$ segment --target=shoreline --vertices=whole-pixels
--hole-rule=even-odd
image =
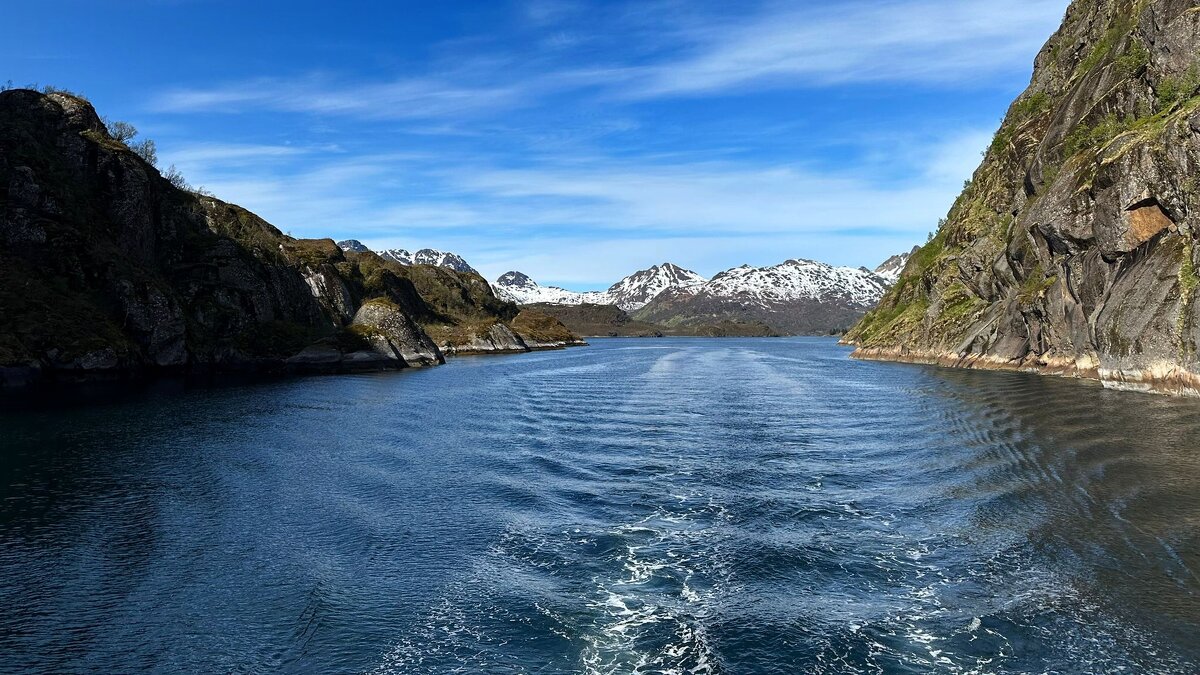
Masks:
[[[1091,356],[1077,359],[1028,357],[1018,361],[982,354],[962,355],[954,352],[894,347],[860,347],[850,344],[856,348],[849,356],[857,360],[904,363],[962,369],[1018,372],[1099,382],[1106,389],[1192,398],[1200,398],[1200,376],[1182,369],[1176,364],[1165,362],[1146,369],[1113,369],[1100,367]]]
[[[252,382],[315,376],[331,376],[397,372],[435,368],[446,363],[411,364],[382,359],[360,362],[342,360],[335,363],[290,363],[286,360],[270,359],[186,366],[146,366],[104,369],[59,369],[36,366],[0,366],[0,392],[10,394],[33,390],[69,390],[73,388],[109,384],[148,384],[159,382],[179,381],[203,383],[237,382]],[[559,351],[574,347],[589,346],[585,340],[566,343],[541,343],[522,350],[507,349],[443,352],[445,360],[463,356],[513,355],[545,351]]]

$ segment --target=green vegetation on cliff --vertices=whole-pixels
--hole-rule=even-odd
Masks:
[[[976,356],[1034,367],[1077,362],[1080,374],[1100,372],[1125,379],[1152,378],[1166,368],[1177,368],[1176,387],[1185,388],[1198,371],[1195,351],[1178,346],[1196,344],[1194,234],[1195,167],[1200,165],[1200,8],[1172,0],[1076,0],[1067,11],[1063,25],[1038,55],[1030,88],[1013,103],[984,159],[930,242],[913,256],[897,285],[846,336],[853,344],[890,353],[954,354],[971,364]]]

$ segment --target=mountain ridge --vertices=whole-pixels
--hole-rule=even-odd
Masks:
[[[625,311],[633,311],[643,307],[658,294],[669,287],[693,288],[707,281],[703,276],[669,262],[665,262],[630,274],[603,291],[576,292],[554,286],[544,287],[539,285],[526,274],[514,271],[507,272],[492,284],[499,296],[520,304],[555,304],[574,305],[585,304],[614,305]]]
[[[762,323],[786,333],[816,333],[843,332],[881,297],[888,284],[885,279],[864,268],[838,267],[810,260],[794,259],[774,266],[759,268],[744,265],[723,271],[708,279],[672,263],[664,263],[629,275],[606,291],[579,293],[555,287],[541,287],[527,275],[519,272],[505,273],[493,284],[498,296],[521,304],[556,305],[614,305],[629,313],[634,321],[666,331],[688,330],[723,321]]]
[[[431,265],[455,270],[461,272],[479,275],[478,271],[470,265],[460,256],[454,253],[440,251],[436,249],[426,248],[411,252],[405,249],[395,248],[381,250],[376,253],[382,258],[404,266],[419,265]],[[344,251],[363,253],[371,250],[355,238],[337,242],[338,246]]]

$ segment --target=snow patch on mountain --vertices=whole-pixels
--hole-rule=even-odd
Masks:
[[[396,262],[403,265],[430,265],[449,268],[460,272],[479,273],[461,257],[456,254],[432,249],[422,249],[411,253],[404,249],[386,249],[378,253],[382,258]]]

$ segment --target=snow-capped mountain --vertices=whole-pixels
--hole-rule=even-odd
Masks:
[[[359,241],[351,239],[338,242],[336,243],[343,251],[361,253],[369,252],[371,250]]]
[[[575,292],[556,287],[542,287],[521,272],[508,272],[492,284],[497,296],[521,304],[578,305],[582,304],[615,305],[639,322],[671,329],[694,329],[723,321],[763,323],[780,332],[795,334],[840,332],[846,329],[878,302],[890,284],[887,279],[865,268],[838,267],[811,260],[793,259],[777,265],[758,268],[745,265],[721,272],[710,280],[669,262],[631,274],[603,292]]]
[[[497,297],[521,304],[542,303],[564,305],[595,304],[615,305],[625,311],[633,311],[641,308],[663,291],[669,288],[687,291],[705,283],[706,279],[694,272],[670,263],[663,263],[627,276],[605,291],[576,292],[552,286],[546,287],[540,286],[525,274],[513,271],[503,275],[492,285]]]
[[[890,257],[877,267],[875,268],[874,273],[878,276],[886,280],[889,285],[894,285],[898,280],[904,268],[911,256],[919,250],[920,246],[915,246],[910,252],[896,255]]]
[[[479,273],[468,264],[464,259],[456,254],[432,249],[422,249],[412,253],[404,249],[387,249],[379,252],[380,257],[405,265],[431,265],[449,268],[460,272]]]
[[[432,249],[422,249],[411,253],[404,249],[386,249],[378,252],[379,257],[404,265],[430,265],[444,267],[461,272],[474,273],[479,273],[461,257],[456,254]],[[357,240],[347,240],[338,242],[338,246],[345,251],[366,252],[371,250]]]
[[[703,285],[685,290],[667,289],[631,316],[638,320],[673,327],[699,326],[723,320],[761,322],[782,333],[801,334],[841,332],[850,326],[881,298],[888,285],[884,280],[868,270],[834,266],[810,260],[789,260],[779,265],[757,268],[746,265],[721,272]]]
[[[541,303],[561,305],[598,304],[611,304],[606,292],[595,291],[587,292],[576,292],[553,286],[542,287],[522,272],[510,271],[498,278],[492,286],[497,297],[523,305]]]
[[[633,311],[643,307],[665,290],[674,289],[685,292],[689,292],[704,285],[708,280],[695,272],[680,267],[671,263],[663,263],[630,275],[613,285],[607,292],[609,302],[627,311]]]
[[[838,302],[870,309],[882,297],[887,285],[875,274],[862,268],[836,267],[812,260],[794,259],[772,267],[756,268],[746,265],[719,273],[712,280],[695,290],[693,295],[713,297],[736,298],[765,307],[778,303],[804,299],[825,302]]]

